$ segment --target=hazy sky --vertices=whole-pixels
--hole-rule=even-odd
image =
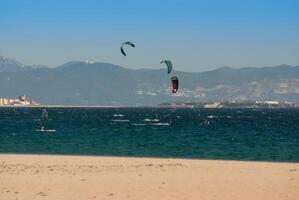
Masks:
[[[221,66],[243,67],[254,66],[267,66],[283,64],[299,65],[299,0],[117,0],[10,0],[0,0],[0,55],[16,59],[26,64],[44,64],[53,67],[72,60],[89,60],[103,62],[108,62],[131,68],[160,68],[160,60],[166,58],[171,59],[178,70],[191,71],[200,71],[212,69]],[[119,50],[120,44],[128,40],[136,43],[136,48],[127,50],[128,57],[123,57]]]

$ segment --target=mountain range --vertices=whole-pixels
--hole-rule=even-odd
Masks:
[[[44,65],[27,66],[13,59],[6,58],[0,56],[0,97],[8,97],[12,98],[24,94],[33,100],[42,104],[61,105],[155,105],[159,103],[166,102],[188,101],[195,102],[206,102],[224,100],[274,100],[295,102],[299,102],[299,66],[282,65],[270,67],[250,67],[237,69],[228,67],[221,67],[215,70],[203,72],[190,72],[174,71],[170,74],[178,76],[180,81],[178,94],[170,95],[170,77],[167,73],[166,69],[130,69],[108,63],[81,61],[77,61],[69,62],[54,68],[49,68]]]

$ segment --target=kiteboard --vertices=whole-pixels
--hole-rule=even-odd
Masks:
[[[56,132],[56,130],[54,129],[37,129],[34,131],[39,132]]]

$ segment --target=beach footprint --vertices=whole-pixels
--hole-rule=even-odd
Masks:
[[[115,193],[110,193],[106,196],[113,196],[114,194]]]
[[[48,195],[43,192],[40,192],[35,195],[43,196],[47,196]]]

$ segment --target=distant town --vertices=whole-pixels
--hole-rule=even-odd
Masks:
[[[14,99],[8,98],[1,98],[0,96],[0,106],[38,106],[39,104],[34,101],[27,100],[26,96],[24,95],[18,98]]]
[[[293,103],[285,101],[276,101],[272,100],[266,101],[256,101],[252,100],[234,101],[222,101],[218,102],[168,102],[159,104],[153,107],[160,107],[158,108],[169,107],[192,108],[299,108],[299,104],[297,103]],[[76,105],[78,106],[70,105],[42,105],[32,100],[28,100],[25,95],[21,96],[17,97],[19,98],[1,98],[0,96],[0,107],[19,106],[24,106],[22,107],[30,106],[28,107],[34,106],[38,106],[69,107],[112,107],[110,106],[90,106],[86,105],[84,106]],[[142,105],[137,106],[141,106],[142,108]],[[121,107],[123,106],[118,106]]]
[[[229,101],[211,102],[205,103],[185,102],[177,102],[165,103],[159,104],[159,106],[164,107],[179,107],[200,108],[299,108],[299,104],[289,102],[285,101],[281,102],[282,101],[257,101],[245,100],[243,101]]]

